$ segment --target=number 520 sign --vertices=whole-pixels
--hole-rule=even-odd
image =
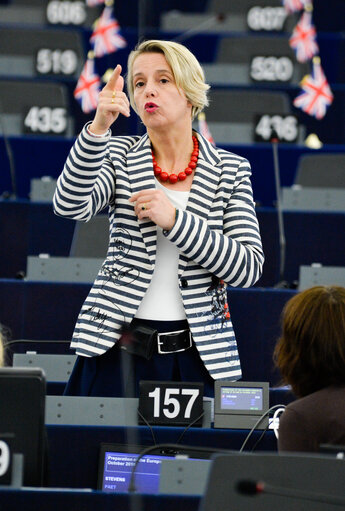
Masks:
[[[202,426],[203,402],[203,383],[178,382],[140,381],[139,394],[138,420],[140,424],[160,425],[171,426],[185,426],[189,425],[198,426]]]

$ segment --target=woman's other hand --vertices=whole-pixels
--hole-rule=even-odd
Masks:
[[[121,65],[117,65],[104,88],[99,93],[97,110],[93,121],[89,127],[90,131],[95,134],[103,134],[107,131],[117,118],[120,113],[127,117],[130,117],[130,108],[129,101],[126,95],[123,91],[124,85],[124,80],[121,74],[122,69]]]
[[[134,202],[134,209],[138,219],[143,219],[148,218],[164,230],[170,230],[174,226],[176,217],[176,210],[162,190],[150,189],[143,190],[131,196],[129,200],[130,202]]]

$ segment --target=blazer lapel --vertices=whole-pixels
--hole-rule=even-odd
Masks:
[[[152,163],[151,147],[149,138],[146,133],[131,149],[127,154],[128,177],[132,192],[132,194],[136,193],[145,189],[156,189]],[[139,226],[152,267],[154,267],[156,255],[157,235],[157,227],[151,220],[147,219],[139,220]]]
[[[198,133],[199,149],[199,153],[198,162],[190,192],[186,209],[188,211],[196,214],[203,219],[207,220],[214,198],[216,192],[218,188],[221,174],[220,158],[217,149],[209,142]],[[189,260],[181,253],[179,260],[179,276],[181,276]]]
[[[198,133],[199,147],[199,155],[198,162],[188,200],[186,210],[196,214],[205,220],[207,220],[219,183],[221,173],[220,158],[216,148]],[[131,188],[133,194],[145,189],[156,189],[152,163],[151,147],[149,138],[146,133],[131,149],[127,154],[128,176]],[[156,255],[157,237],[157,226],[150,220],[140,220],[139,225],[152,267],[154,267]],[[181,253],[179,261],[179,276],[181,276],[186,266],[188,259]]]

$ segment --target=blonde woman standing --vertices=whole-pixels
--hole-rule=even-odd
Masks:
[[[246,159],[212,145],[192,128],[193,118],[208,105],[207,86],[200,63],[187,48],[175,42],[152,40],[143,42],[129,55],[127,79],[128,98],[125,92],[121,66],[116,67],[109,81],[100,93],[95,118],[85,126],[72,148],[58,182],[54,200],[55,214],[86,222],[104,208],[108,207],[110,232],[108,253],[94,284],[80,311],[71,345],[79,356],[66,390],[66,394],[89,395],[122,395],[125,391],[121,375],[120,345],[134,363],[135,381],[144,380],[205,381],[205,395],[212,395],[214,379],[241,379],[241,368],[231,317],[231,304],[227,303],[227,286],[246,287],[253,285],[261,275],[264,258],[252,194],[250,165]],[[144,136],[111,136],[110,128],[120,114],[129,117],[131,105],[147,129]]]

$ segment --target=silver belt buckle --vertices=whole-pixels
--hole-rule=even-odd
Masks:
[[[189,346],[186,347],[178,350],[170,351],[161,351],[161,346],[164,342],[160,341],[160,336],[163,335],[169,335],[181,333],[186,331],[185,329],[183,330],[175,331],[171,332],[167,332],[157,333],[157,345],[158,353],[163,355],[166,354],[175,353],[187,350],[188,349],[192,346],[192,339],[191,332],[192,331],[188,330],[189,336]]]

